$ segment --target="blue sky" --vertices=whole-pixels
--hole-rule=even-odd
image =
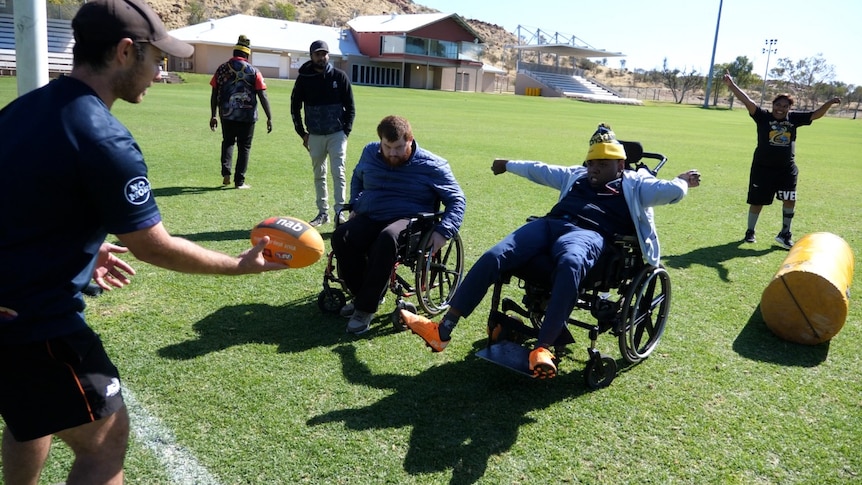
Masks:
[[[625,54],[626,68],[661,69],[664,58],[668,59],[668,67],[706,74],[709,69],[715,36],[720,0],[612,0],[588,2],[581,0],[413,0],[418,4],[438,10],[499,25],[514,34],[520,24],[523,32],[557,33],[566,38],[577,37],[578,41],[600,49]],[[862,27],[862,0],[784,0],[779,2],[762,0],[723,0],[715,63],[730,63],[738,56],[747,56],[754,64],[754,72],[763,77],[767,67],[766,39],[776,39],[775,52],[769,55],[769,68],[775,67],[776,58],[786,58],[796,61],[821,54],[835,69],[837,81],[862,87]],[[608,58],[608,66],[620,67],[619,58]]]

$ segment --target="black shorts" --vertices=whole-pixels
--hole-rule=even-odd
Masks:
[[[50,340],[20,345],[0,346],[0,389],[4,390],[0,403],[0,412],[14,438],[19,441],[31,440],[107,417],[122,409],[124,404],[121,392],[118,370],[108,357],[100,339],[91,329],[87,328],[66,336]]]
[[[751,205],[771,205],[774,199],[783,200],[796,200],[796,192],[798,173],[798,168],[795,163],[779,166],[766,166],[755,163],[751,165],[747,203]]]

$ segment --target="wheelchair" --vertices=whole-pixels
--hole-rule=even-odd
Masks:
[[[587,330],[590,342],[584,376],[586,385],[593,390],[611,385],[618,372],[617,360],[602,353],[597,348],[598,335],[609,332],[617,338],[621,357],[631,366],[647,358],[657,346],[665,329],[671,302],[671,283],[667,271],[661,266],[652,266],[645,262],[637,238],[633,236],[616,236],[611,245],[587,274],[580,287],[576,305],[554,347],[554,353],[558,358],[566,353],[566,346],[575,342],[568,328],[577,327]],[[527,357],[539,333],[546,306],[551,294],[551,277],[555,264],[549,254],[543,254],[535,257],[523,266],[501,277],[494,285],[488,322],[488,345],[477,352],[477,356],[528,375]],[[661,154],[644,152],[637,142],[622,142],[629,157],[627,164],[629,169],[645,168],[655,175],[667,159]],[[517,279],[517,290],[524,292],[520,303],[503,295],[503,289]],[[654,170],[643,163],[641,158],[652,158],[660,161]],[[586,314],[591,315],[596,322],[586,322]]]
[[[406,326],[401,322],[399,310],[404,309],[417,314],[420,309],[429,316],[435,316],[447,310],[451,299],[461,282],[464,268],[464,248],[458,232],[435,254],[429,254],[433,229],[442,218],[444,212],[439,211],[419,213],[409,219],[408,225],[399,236],[397,258],[389,277],[388,291],[395,295],[395,308],[390,315],[390,320],[397,332],[406,330]],[[325,313],[338,313],[347,301],[349,293],[343,281],[338,275],[338,267],[334,251],[330,251],[327,256],[327,264],[324,272],[323,287],[317,299],[319,309]],[[351,211],[351,205],[345,205],[335,218],[337,226],[342,211]],[[415,297],[416,303],[408,301]]]

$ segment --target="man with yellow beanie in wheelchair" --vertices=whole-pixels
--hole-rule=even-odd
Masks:
[[[626,170],[626,150],[608,125],[600,124],[591,139],[585,163],[569,167],[547,164],[543,162],[495,159],[491,167],[495,176],[507,172],[522,176],[534,182],[560,190],[559,199],[547,214],[524,224],[483,254],[472,267],[452,298],[449,310],[439,324],[402,309],[402,320],[412,332],[420,336],[434,352],[444,351],[450,341],[452,331],[460,318],[469,316],[482,300],[490,287],[504,274],[510,273],[544,251],[554,259],[553,288],[534,349],[529,353],[529,370],[535,377],[550,378],[556,375],[555,357],[550,349],[562,331],[577,301],[579,285],[602,254],[611,244],[611,238],[620,234],[637,235],[644,257],[650,264],[659,265],[659,246],[652,211],[652,206],[676,203],[685,196],[689,187],[697,187],[701,180],[697,170],[686,171],[672,180],[658,179],[649,169]]]

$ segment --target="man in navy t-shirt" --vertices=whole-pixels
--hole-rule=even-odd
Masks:
[[[789,111],[794,103],[790,94],[780,94],[773,99],[771,112],[759,107],[747,94],[738,87],[729,73],[725,73],[723,80],[735,97],[744,104],[750,116],[757,125],[757,145],[754,152],[750,170],[747,200],[749,207],[746,230],[743,241],[750,243],[756,242],[755,229],[763,206],[772,204],[773,199],[782,200],[782,227],[774,242],[785,249],[790,249],[793,245],[791,226],[795,211],[797,195],[798,169],[795,159],[795,146],[798,127],[810,125],[814,121],[824,116],[833,105],[840,103],[840,98],[836,97],[829,99],[815,111]]]
[[[125,250],[105,243],[106,234],[112,234],[141,261],[181,272],[235,275],[261,272],[285,267],[264,261],[261,253],[266,241],[236,257],[213,251],[167,233],[153,196],[142,151],[129,131],[109,112],[116,99],[139,104],[147,88],[159,78],[159,64],[164,52],[177,57],[190,57],[194,48],[169,36],[157,14],[142,0],[94,0],[83,5],[71,23],[76,40],[72,73],[18,98],[0,111],[0,172],[4,173],[0,197],[0,384],[0,412],[5,422],[2,450],[4,483],[36,483],[54,434],[68,444],[75,456],[69,478],[88,483],[121,483],[130,422],[122,397],[119,373],[106,354],[98,336],[86,325],[81,291],[94,276],[103,287],[124,285],[130,268],[110,253]]]

